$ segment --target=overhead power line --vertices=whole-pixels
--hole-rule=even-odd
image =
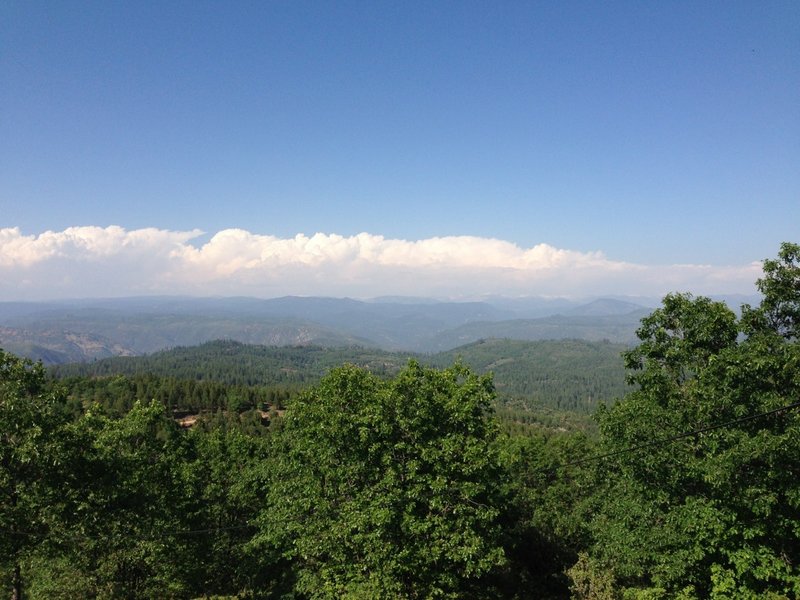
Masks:
[[[562,467],[578,465],[638,451],[643,449],[667,445],[684,438],[690,437],[714,430],[728,427],[742,423],[762,418],[800,407],[800,400],[791,404],[761,413],[731,420],[721,423],[704,427],[691,431],[642,443],[615,451],[592,456],[562,464]]]

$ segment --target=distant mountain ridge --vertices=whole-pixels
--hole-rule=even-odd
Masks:
[[[144,354],[178,346],[191,346],[215,339],[228,339],[250,344],[282,345],[316,345],[326,347],[360,346],[414,352],[439,352],[486,338],[536,340],[569,338],[624,343],[634,343],[639,320],[652,308],[618,298],[596,298],[584,303],[562,298],[487,298],[482,301],[438,301],[433,299],[388,297],[368,301],[343,298],[289,296],[270,299],[241,297],[209,298],[161,296],[111,299],[68,300],[38,303],[0,302],[0,347],[49,363],[91,360],[108,356]]]
[[[572,316],[558,315],[533,319],[520,319],[495,322],[474,322],[439,333],[429,342],[429,350],[442,351],[479,340],[492,338],[522,340],[552,340],[575,339],[590,341],[607,341],[616,343],[633,344],[636,340],[635,332],[639,325],[640,319],[650,313],[649,309],[642,309],[626,314],[605,316]]]
[[[605,298],[601,298],[576,307],[564,313],[569,316],[613,316],[628,315],[628,314],[641,312],[646,309],[641,305],[630,302]]]
[[[0,347],[15,354],[42,361],[47,364],[63,363],[99,359],[115,356],[133,356],[138,353],[127,347],[97,335],[86,333],[79,333],[56,328],[33,331],[0,326]]]

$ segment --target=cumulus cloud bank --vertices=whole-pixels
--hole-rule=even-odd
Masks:
[[[609,294],[660,295],[670,291],[692,291],[696,293],[751,293],[760,271],[760,263],[735,266],[686,265],[647,265],[611,260],[600,252],[581,252],[556,248],[544,243],[526,249],[504,240],[465,236],[440,237],[411,241],[364,233],[352,236],[320,233],[283,238],[236,229],[220,230],[203,244],[193,244],[204,233],[198,230],[176,231],[148,228],[129,231],[119,226],[101,227],[87,226],[26,236],[17,228],[0,229],[0,299],[44,299],[64,297],[120,296],[152,294],[239,295],[270,297],[289,294],[364,297],[387,295],[463,297],[487,294],[584,296]]]

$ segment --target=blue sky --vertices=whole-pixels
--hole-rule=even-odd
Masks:
[[[600,252],[608,261],[645,266],[703,265],[740,266],[775,255],[781,241],[798,241],[800,230],[800,5],[796,2],[423,2],[57,2],[43,3],[8,0],[0,5],[0,228],[18,228],[5,238],[41,243],[40,235],[79,226],[205,233],[181,242],[197,248],[230,228],[284,240],[321,233],[352,239],[359,233],[412,242],[456,235],[503,241],[526,251],[541,245],[586,256]],[[34,277],[22,259],[11,260],[11,245],[4,249],[17,277]],[[80,259],[61,253],[60,270]]]

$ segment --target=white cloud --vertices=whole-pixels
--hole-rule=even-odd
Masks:
[[[47,231],[38,235],[25,235],[17,228],[0,229],[0,299],[112,296],[147,294],[247,295],[267,297],[288,294],[327,295],[365,297],[387,294],[446,296],[471,296],[485,294],[531,295],[595,295],[610,294],[659,295],[673,290],[700,293],[751,293],[761,268],[759,262],[738,266],[682,265],[640,265],[609,259],[601,252],[580,252],[539,244],[527,249],[503,240],[465,236],[438,237],[415,241],[392,239],[366,233],[348,237],[321,233],[283,238],[236,229],[221,230],[198,248],[190,243],[203,233],[199,231],[173,231],[150,228],[127,231],[120,226],[105,227],[72,227],[60,232]]]
[[[182,246],[202,233],[198,230],[186,232],[174,232],[150,228],[128,231],[118,226],[101,227],[88,226],[68,228],[61,232],[47,231],[39,235],[23,235],[18,228],[10,228],[0,229],[0,268],[18,266],[27,267],[55,258],[65,258],[77,261],[97,261],[116,256],[126,255],[131,256],[139,253],[164,252],[171,247]]]

